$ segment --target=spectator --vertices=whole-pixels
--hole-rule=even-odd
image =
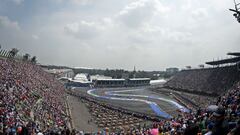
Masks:
[[[212,135],[213,123],[209,123],[211,124],[208,124],[207,129],[207,133],[203,134],[206,135]]]
[[[213,128],[212,135],[227,135],[228,131],[229,130],[227,121],[225,119],[225,109],[223,107],[219,107],[216,112],[213,113],[213,118],[214,126]]]
[[[150,132],[151,134],[152,135],[158,135],[159,131],[158,133],[158,128],[157,124],[154,124],[153,127]]]
[[[86,133],[73,130],[72,131],[67,127],[69,120],[69,118],[66,113],[65,100],[66,94],[63,85],[56,80],[53,76],[43,71],[41,67],[25,62],[16,61],[12,59],[0,59],[0,134],[16,134],[21,135],[32,134],[39,135],[44,134],[48,135],[53,134],[75,135],[80,134],[86,134]],[[203,133],[207,133],[205,135],[240,135],[240,121],[238,121],[236,125],[236,121],[240,116],[240,83],[236,83],[236,85],[230,89],[226,91],[226,93],[218,98],[216,104],[219,108],[214,112],[209,112],[205,109],[199,108],[197,112],[193,111],[186,113],[180,112],[179,116],[168,120],[164,120],[160,118],[148,115],[129,111],[119,107],[110,106],[97,100],[97,99],[77,94],[71,91],[67,93],[78,97],[87,105],[91,114],[96,118],[90,122],[95,122],[103,126],[100,128],[107,129],[103,132],[99,132],[98,134],[147,134],[158,135],[156,134],[175,135],[199,135]],[[147,125],[141,126],[136,124],[144,121],[150,121],[154,122]],[[201,102],[205,102],[207,100],[199,101],[203,99],[192,95],[191,98]],[[173,84],[181,88],[185,84],[180,84],[176,80]],[[204,86],[196,81],[192,88],[193,88],[197,85]],[[126,127],[117,129],[115,128],[121,124]],[[112,118],[104,122],[100,118]],[[223,79],[224,84],[229,80]],[[232,74],[234,70],[230,69]],[[225,69],[218,69],[225,71]],[[206,77],[208,75],[202,75]],[[206,71],[207,73],[211,71]]]
[[[228,133],[228,135],[240,135],[240,120],[238,120],[236,128],[235,128]]]

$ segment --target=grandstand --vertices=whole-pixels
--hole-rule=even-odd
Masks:
[[[240,135],[240,76],[237,66],[239,62],[239,53],[228,53],[235,56],[234,58],[217,61],[207,62],[207,64],[216,65],[231,63],[230,66],[217,67],[213,68],[199,69],[183,70],[179,72],[165,84],[165,87],[188,92],[211,95],[216,94],[220,95],[214,104],[204,108],[187,112],[179,112],[177,117],[166,119],[142,113],[127,110],[121,107],[114,106],[108,103],[100,101],[93,97],[78,93],[74,90],[65,90],[63,84],[58,81],[53,75],[43,70],[39,65],[11,57],[4,52],[0,59],[0,134],[7,135],[27,135],[31,134],[36,135],[49,134],[60,135],[99,134],[99,135],[118,134],[137,134],[155,135],[159,134],[194,135],[201,135],[207,133],[213,135]],[[78,131],[73,128],[69,104],[66,100],[68,96],[73,96],[80,100],[77,104],[84,103],[89,110],[89,112],[93,117],[89,122],[95,122],[101,131]],[[149,79],[146,78],[142,79],[128,79],[135,86],[149,83]],[[174,97],[180,96],[171,94]],[[116,81],[126,81],[124,79]],[[84,118],[84,114],[79,114]]]
[[[97,87],[133,87],[142,86],[146,86],[150,85],[150,78],[132,78],[128,79],[98,79],[94,80],[94,86]]]
[[[22,128],[22,132],[27,132],[31,133],[30,127],[33,130],[39,130],[51,132],[51,129],[56,126],[59,127],[67,127],[69,124],[69,117],[67,113],[64,99],[65,95],[64,88],[54,77],[46,72],[40,67],[31,63],[23,61],[17,61],[14,59],[10,59],[0,59],[0,98],[1,107],[0,110],[1,121],[0,122],[1,127],[0,134],[12,134],[16,133],[18,128]]]
[[[198,69],[183,70],[179,72],[171,79],[165,84],[165,87],[177,90],[189,92],[194,93],[211,95],[215,96],[216,95],[220,95],[225,92],[230,88],[237,82],[240,80],[239,62],[240,60],[239,53],[228,53],[228,55],[232,55],[236,56],[236,57],[215,61],[213,61],[207,62],[205,63],[216,67],[212,68]],[[220,66],[220,65],[226,65],[221,67]],[[227,65],[230,64],[232,65]]]
[[[238,52],[234,52],[232,53],[227,53],[227,55],[234,56],[233,58],[224,59],[216,61],[214,61],[206,62],[206,64],[214,66],[216,66],[228,64],[238,64],[240,61],[240,53]]]
[[[227,53],[227,55],[238,56],[240,56],[240,52],[231,52]]]

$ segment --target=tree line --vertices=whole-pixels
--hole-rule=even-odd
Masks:
[[[32,58],[30,54],[26,53],[23,55],[19,55],[19,50],[17,48],[13,48],[10,50],[9,51],[1,49],[1,45],[0,48],[0,56],[12,59],[19,59],[26,62],[30,62],[34,64],[38,63],[37,62],[37,58],[36,56],[32,56]]]
[[[150,78],[152,80],[156,80],[162,78],[169,78],[174,75],[164,71],[133,71],[129,71],[122,69],[108,69],[108,68],[104,70],[105,69],[91,69],[77,68],[73,68],[73,70],[75,74],[82,73],[86,73],[90,75],[102,75],[111,77],[116,79],[123,78]]]

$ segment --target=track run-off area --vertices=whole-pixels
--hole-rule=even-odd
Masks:
[[[108,88],[110,89],[99,90],[101,89],[91,89],[87,91],[87,94],[96,98],[107,100],[109,100],[109,102],[114,101],[125,102],[123,103],[127,104],[131,102],[139,102],[143,104],[148,105],[150,108],[157,116],[162,117],[168,119],[172,118],[173,116],[165,111],[165,110],[161,108],[161,104],[170,104],[170,106],[176,108],[174,109],[179,110],[182,112],[189,112],[189,110],[185,107],[179,103],[173,100],[160,95],[154,94],[156,95],[150,94],[149,93],[145,91],[149,91],[145,88],[134,88],[129,89],[125,88],[125,89],[114,89]],[[99,91],[102,91],[100,95]]]

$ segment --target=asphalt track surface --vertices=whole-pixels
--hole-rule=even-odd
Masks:
[[[127,109],[131,111],[154,115],[157,116],[169,119],[173,117],[173,116],[177,116],[178,112],[177,110],[182,110],[180,111],[186,112],[189,110],[179,103],[173,98],[169,94],[164,94],[158,93],[151,91],[146,87],[142,87],[144,88],[102,88],[86,90],[85,92],[90,96],[94,97],[98,100],[103,101],[109,104],[110,105],[118,106]]]

